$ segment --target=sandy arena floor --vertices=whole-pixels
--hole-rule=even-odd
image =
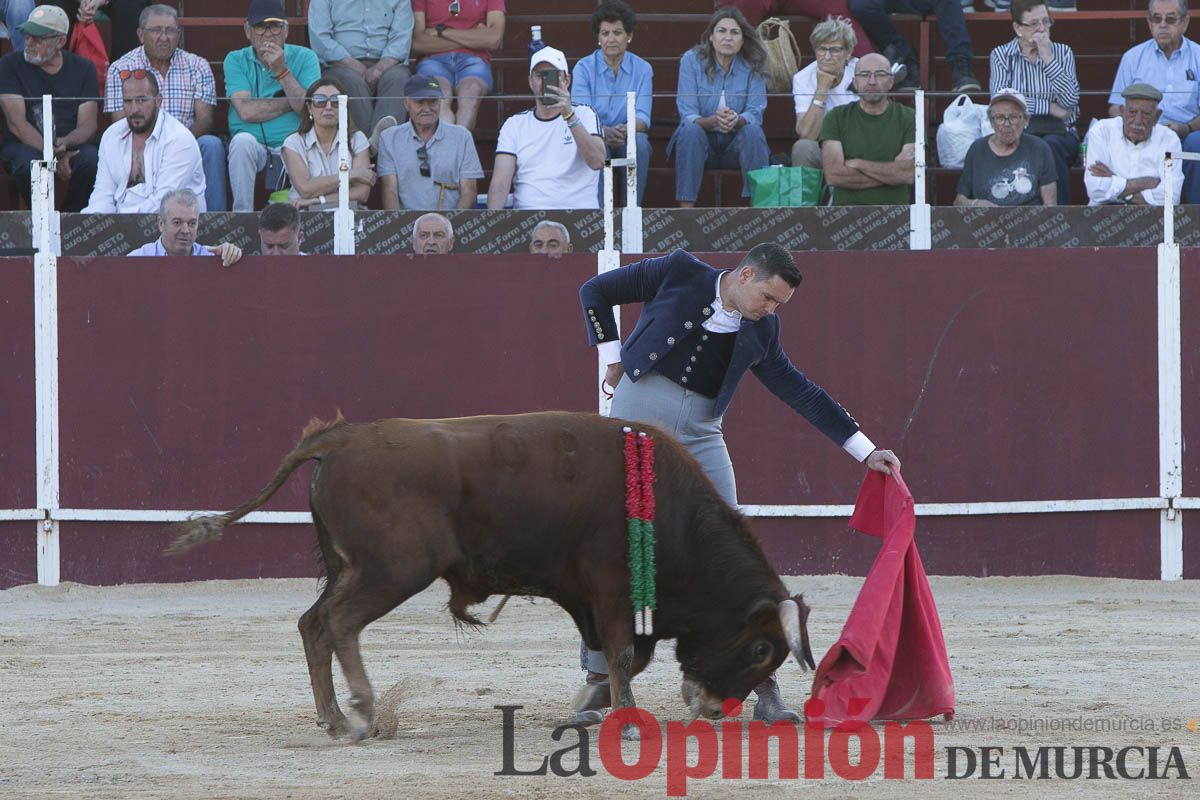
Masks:
[[[0,797],[292,797],[296,798],[665,797],[666,764],[641,782],[623,782],[606,773],[591,739],[592,777],[502,777],[501,704],[523,705],[516,718],[515,764],[524,770],[576,739],[570,731],[561,744],[551,740],[580,681],[576,635],[566,615],[549,602],[514,599],[492,628],[480,634],[458,635],[446,611],[444,584],[437,584],[366,630],[362,651],[380,703],[395,710],[396,737],[353,744],[330,740],[317,726],[296,620],[318,594],[314,580],[265,580],[98,588],[72,584],[51,588],[27,586],[0,592],[0,706],[7,721],[0,742]],[[956,682],[957,718],[936,726],[937,762],[934,781],[884,780],[882,766],[866,781],[851,784],[828,773],[824,780],[702,780],[688,783],[688,796],[698,798],[1015,796],[1195,797],[1200,776],[1200,734],[1185,727],[1200,714],[1200,582],[1165,583],[1052,577],[1048,578],[933,578]],[[1012,780],[1013,746],[1141,746],[1179,749],[1191,780]],[[860,586],[860,578],[824,576],[787,579],[815,606],[811,626],[818,661],[835,638]],[[668,643],[634,686],[638,703],[663,721],[682,718],[677,667]],[[946,746],[1004,746],[1008,779],[946,780]],[[799,706],[810,682],[792,661],[779,672],[786,696]],[[1086,727],[1093,730],[1016,730],[1021,724]],[[1172,730],[1146,732],[1144,719]],[[345,687],[335,666],[337,684],[345,707]],[[1145,767],[1145,756],[1131,760],[1132,768]]]

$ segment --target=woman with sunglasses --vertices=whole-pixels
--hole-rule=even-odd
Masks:
[[[676,198],[682,208],[694,207],[705,168],[740,166],[743,174],[743,197],[749,197],[748,171],[768,166],[769,152],[762,125],[767,100],[764,74],[766,51],[756,31],[737,8],[723,7],[713,14],[699,44],[683,55],[679,70],[677,104],[681,122],[667,146],[668,156],[674,151],[676,167]]]
[[[299,130],[288,137],[283,144],[282,155],[292,185],[289,191],[289,200],[294,206],[311,210],[332,210],[337,208],[340,164],[338,151],[339,95],[347,93],[337,80],[322,77],[309,86]],[[347,121],[351,159],[349,196],[351,209],[364,207],[377,176],[370,165],[369,144],[365,135],[357,129],[349,115]]]
[[[1080,90],[1073,51],[1068,45],[1051,40],[1051,30],[1054,22],[1044,0],[1014,0],[1010,9],[1015,39],[992,50],[990,58],[989,91],[994,96],[1003,88],[1014,89],[1026,98],[1030,119],[1024,134],[1041,138],[1050,148],[1056,168],[1057,202],[1062,206],[1070,203],[1069,168],[1077,159],[1080,142],[1075,126],[1078,119]]]
[[[505,26],[505,0],[413,0],[414,23],[412,54],[426,56],[417,64],[416,74],[430,76],[438,81],[446,98],[441,105],[441,120],[473,130],[481,98],[490,93],[492,87],[491,52],[501,47]],[[457,99],[457,113],[451,106]]]

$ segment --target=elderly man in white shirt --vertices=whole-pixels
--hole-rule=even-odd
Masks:
[[[1121,96],[1125,101],[1120,117],[1101,120],[1093,123],[1087,134],[1087,161],[1084,179],[1090,205],[1115,204],[1142,204],[1160,206],[1165,202],[1165,187],[1162,180],[1162,168],[1165,152],[1179,152],[1182,148],[1178,135],[1168,127],[1156,124],[1163,113],[1158,105],[1164,96],[1159,90],[1147,83],[1134,83],[1125,88]],[[1173,163],[1172,187],[1173,202],[1179,204],[1183,179],[1182,162],[1176,159]]]
[[[97,176],[89,202],[82,213],[153,213],[159,210],[162,198],[171,190],[189,188],[199,196],[200,211],[204,211],[205,179],[199,145],[190,130],[161,108],[162,100],[157,79],[151,70],[135,69],[122,72],[123,105],[124,117],[111,125],[103,134],[99,149]]]

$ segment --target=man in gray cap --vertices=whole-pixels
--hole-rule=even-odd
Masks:
[[[378,173],[381,180],[384,208],[435,210],[476,207],[477,182],[484,174],[470,131],[461,126],[440,120],[440,106],[444,96],[439,83],[432,77],[418,74],[409,79],[405,86],[405,103],[409,121],[381,133],[378,157]]]
[[[1163,98],[1162,92],[1147,83],[1132,83],[1123,90],[1119,117],[1094,122],[1087,133],[1087,153],[1084,179],[1090,205],[1113,204],[1143,204],[1160,206],[1165,203],[1165,188],[1160,177],[1165,153],[1181,151],[1180,139],[1173,129],[1157,123],[1163,113],[1159,106]],[[1183,179],[1182,162],[1176,159],[1173,163],[1172,193],[1174,202],[1179,204]]]

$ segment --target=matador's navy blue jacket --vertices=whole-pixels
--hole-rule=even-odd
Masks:
[[[593,277],[581,287],[580,294],[591,345],[619,340],[613,306],[638,302],[644,303],[637,325],[621,347],[621,359],[627,376],[634,381],[656,368],[656,362],[712,315],[718,271],[681,249],[666,256],[646,259]],[[857,423],[823,388],[811,381],[793,365],[779,342],[779,317],[771,313],[756,321],[743,320],[737,335],[731,361],[715,401],[714,415],[723,415],[746,371],[750,370],[772,392],[841,447],[859,430]]]

